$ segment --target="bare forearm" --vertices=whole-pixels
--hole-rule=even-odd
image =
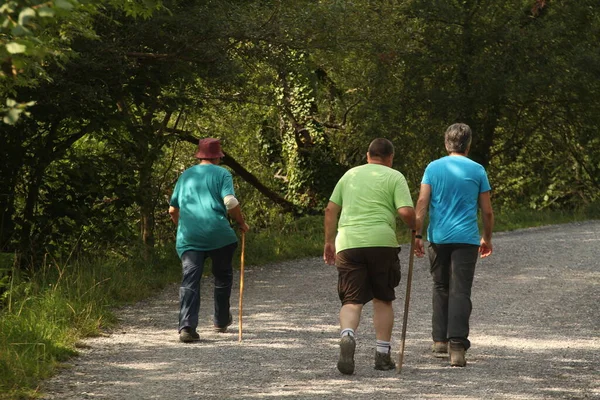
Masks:
[[[241,210],[241,207],[239,205],[229,210],[228,211],[229,215],[235,220],[238,225],[242,226],[245,224],[245,220]]]
[[[483,239],[489,242],[490,240],[491,242],[494,223],[494,216],[493,212],[483,212],[482,214],[483,228]]]
[[[410,229],[415,229],[415,212],[413,207],[403,207],[397,210],[397,211],[401,219],[409,228]]]
[[[337,218],[331,210],[326,209],[325,214],[324,222],[325,236],[325,243],[334,243],[337,231]]]
[[[425,200],[420,198],[417,203],[416,208],[416,221],[415,226],[416,226],[415,230],[416,230],[418,234],[421,234],[423,229],[424,221],[427,214],[428,205],[428,201]]]
[[[337,232],[338,216],[341,211],[341,207],[335,203],[330,201],[327,206],[325,210],[324,222],[325,238],[325,243],[329,243],[331,244],[335,243],[335,239]]]
[[[175,225],[178,225],[178,222],[180,213],[178,208],[174,207],[171,206],[169,209],[169,213],[172,221],[173,221]]]
[[[481,213],[483,224],[483,233],[482,237],[486,242],[490,242],[492,237],[492,233],[494,224],[494,218],[493,209],[491,203],[491,196],[489,191],[480,193],[479,198],[479,205],[481,209]]]
[[[422,183],[420,189],[419,197],[417,202],[416,209],[416,229],[417,234],[422,234],[422,231],[426,215],[427,215],[431,194],[431,186],[427,184]]]

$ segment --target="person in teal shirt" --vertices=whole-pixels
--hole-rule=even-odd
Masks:
[[[353,168],[346,172],[336,185],[325,211],[325,232],[324,259],[327,264],[336,265],[338,272],[338,294],[342,304],[339,315],[341,333],[338,369],[342,374],[354,374],[355,337],[364,305],[372,300],[374,313],[373,320],[376,333],[375,370],[391,370],[396,367],[391,358],[391,337],[394,319],[392,302],[395,298],[395,289],[400,281],[399,247],[396,234],[396,220],[398,216],[413,230],[415,222],[415,214],[412,200],[406,180],[402,174],[393,168],[394,148],[389,140],[381,138],[372,141],[367,152],[367,164]]]
[[[484,167],[468,158],[473,133],[467,124],[457,123],[448,127],[445,133],[445,145],[448,155],[430,163],[425,170],[417,203],[415,255],[422,257],[425,253],[421,232],[426,214],[429,208],[429,222],[427,233],[430,270],[433,281],[432,350],[437,357],[450,356],[450,365],[463,368],[466,364],[465,352],[470,348],[469,333],[469,321],[472,308],[471,292],[478,253],[484,258],[492,254],[492,232],[494,220],[490,197],[491,188]],[[478,215],[480,208],[483,224],[483,236],[479,236]]]
[[[235,196],[232,177],[229,171],[219,165],[223,155],[219,139],[207,138],[199,141],[198,150],[195,156],[202,161],[198,164],[184,171],[176,183],[170,202],[169,212],[173,221],[177,226],[176,249],[182,263],[182,280],[180,292],[179,337],[182,342],[192,342],[200,339],[197,331],[200,302],[200,284],[205,260],[211,257],[214,280],[214,329],[218,332],[225,332],[232,321],[230,310],[230,297],[233,278],[232,261],[234,252],[237,247],[238,239],[229,222],[228,216],[232,217],[238,224],[243,233],[249,229],[245,221],[238,201]]]

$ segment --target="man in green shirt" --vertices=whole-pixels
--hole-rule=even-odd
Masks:
[[[372,300],[374,312],[373,321],[376,333],[375,370],[391,370],[396,367],[391,358],[391,337],[394,319],[392,301],[396,298],[394,289],[400,282],[399,246],[396,235],[396,217],[400,215],[400,219],[413,230],[416,222],[412,199],[406,180],[402,174],[393,168],[394,148],[389,140],[380,138],[372,141],[367,152],[367,164],[353,168],[346,172],[336,185],[325,211],[325,234],[324,259],[327,264],[336,265],[338,270],[338,292],[342,305],[339,316],[341,330],[340,355],[337,367],[342,374],[354,374],[355,333],[359,324],[363,305]]]

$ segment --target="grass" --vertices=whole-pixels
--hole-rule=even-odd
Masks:
[[[82,338],[100,334],[102,329],[116,322],[112,311],[116,305],[133,302],[153,295],[169,283],[180,279],[180,266],[173,247],[158,252],[154,259],[146,262],[139,257],[123,258],[115,255],[92,260],[79,260],[63,265],[56,262],[49,262],[35,274],[25,279],[13,273],[10,285],[6,284],[6,271],[12,269],[12,255],[0,255],[0,290],[3,286],[5,291],[1,298],[3,308],[0,314],[0,399],[28,399],[37,397],[39,382],[55,373],[70,357],[77,354],[76,345]],[[295,221],[282,221],[258,232],[249,232],[246,239],[245,254],[245,265],[261,265],[294,259],[321,255],[323,243],[323,217],[304,217]],[[600,218],[600,206],[596,205],[575,211],[503,210],[496,215],[496,232],[531,227]],[[399,225],[399,243],[409,243],[408,231]],[[240,245],[235,261],[239,267]]]
[[[245,254],[245,263],[248,265],[263,265],[275,262],[305,257],[309,257],[322,255],[324,238],[323,225],[323,218],[319,216],[310,216],[286,223],[275,224],[258,232],[249,232],[247,235]],[[236,261],[239,265],[239,257],[236,257]],[[241,248],[238,247],[238,254]]]
[[[179,262],[172,248],[168,253],[158,254],[153,260],[146,262],[137,257],[134,262],[116,256],[93,260],[80,260],[64,265],[54,262],[45,264],[42,269],[26,279],[13,274],[12,285],[4,295],[3,309],[0,315],[0,399],[28,399],[37,397],[38,384],[41,380],[50,376],[69,358],[77,354],[76,345],[81,338],[98,335],[102,329],[111,325],[116,321],[111,310],[118,305],[143,299],[154,294],[168,283],[178,279],[180,272]]]

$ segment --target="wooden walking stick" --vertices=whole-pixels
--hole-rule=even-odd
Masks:
[[[239,305],[239,330],[238,341],[241,342],[242,340],[242,327],[243,305],[243,301],[244,279],[244,262],[245,240],[245,232],[242,232],[242,244],[241,251],[240,282]]]
[[[411,235],[411,239],[409,259],[409,263],[407,281],[405,301],[403,320],[402,332],[401,341],[401,349],[398,357],[397,372],[399,375],[401,372],[404,355],[405,342],[410,298],[411,286],[413,270],[414,255],[415,237],[415,232],[413,231]]]

